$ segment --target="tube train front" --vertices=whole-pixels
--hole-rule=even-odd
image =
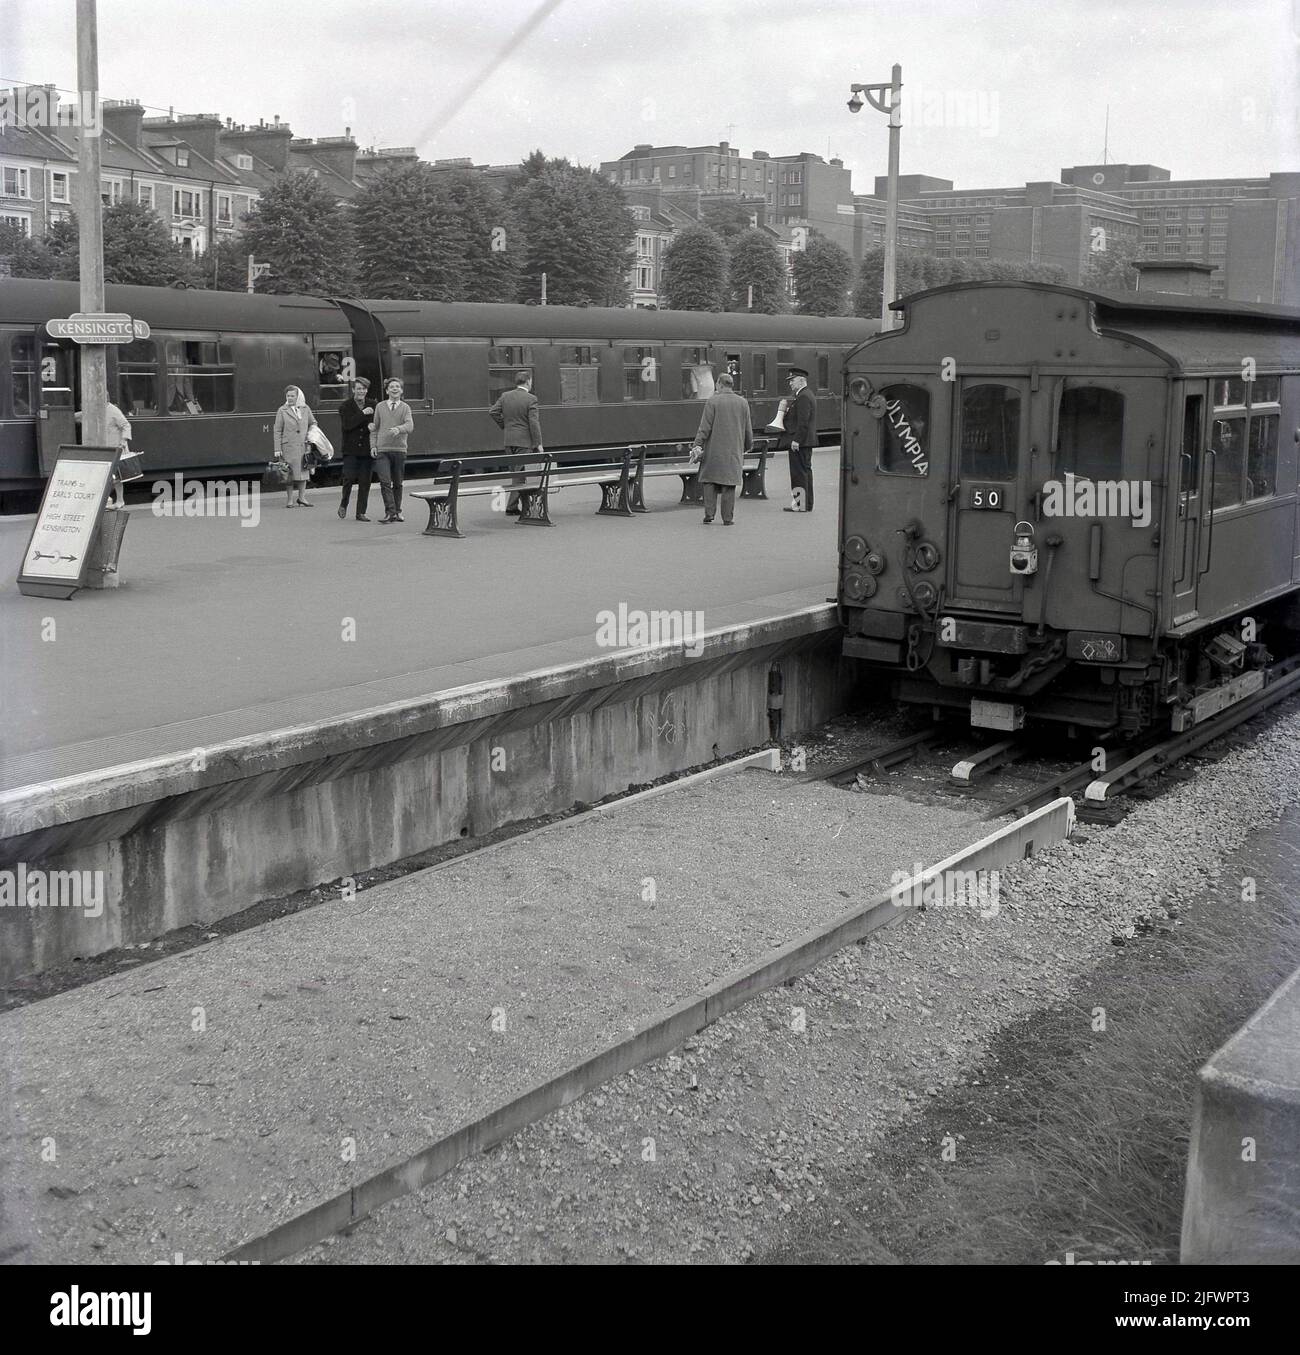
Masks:
[[[907,298],[904,326],[862,344],[846,365],[838,594],[847,654],[892,671],[894,693],[905,701],[968,709],[972,725],[1013,730],[1034,719],[1129,735],[1155,725],[1185,728],[1258,688],[1271,653],[1284,643],[1300,584],[1297,456],[1300,416],[1300,312],[1153,293],[1105,296],[1038,284],[959,284]]]

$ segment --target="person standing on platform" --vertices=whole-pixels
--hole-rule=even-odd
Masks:
[[[353,382],[351,397],[340,406],[339,413],[342,429],[342,495],[338,513],[340,520],[346,517],[353,486],[357,486],[357,502],[356,521],[369,522],[366,512],[372,479],[373,463],[368,434],[369,422],[375,411],[367,402],[369,380],[362,377]]]
[[[503,432],[503,448],[508,454],[521,455],[531,451],[540,455],[544,453],[540,424],[539,401],[532,393],[532,377],[530,372],[516,372],[514,389],[503,394],[490,409],[490,416]],[[508,498],[505,512],[509,514],[519,514],[519,495],[513,492]],[[523,483],[526,478],[523,474],[516,474],[511,481],[515,484]]]
[[[287,462],[290,468],[290,482],[286,489],[287,496],[286,507],[299,506],[315,507],[304,497],[308,473],[302,461],[308,446],[307,432],[317,422],[300,389],[291,385],[285,389],[285,403],[277,413],[274,431],[274,444],[277,457]]]
[[[706,402],[691,454],[692,461],[700,460],[699,480],[705,499],[704,525],[713,523],[720,495],[724,525],[733,525],[736,490],[743,482],[743,458],[753,447],[753,429],[748,401],[734,392],[734,378],[725,372],[717,378],[717,390]]]
[[[811,512],[813,508],[813,485],[812,452],[817,440],[816,428],[817,418],[816,402],[808,388],[808,372],[801,368],[792,368],[788,375],[791,399],[785,415],[786,436],[788,440],[789,467],[792,490],[792,504],[783,511],[790,512]]]
[[[408,435],[415,429],[411,409],[402,399],[403,384],[398,378],[391,378],[385,385],[386,399],[375,408],[374,417],[370,425],[370,443],[386,509],[385,524],[405,521],[401,511],[404,469]]]

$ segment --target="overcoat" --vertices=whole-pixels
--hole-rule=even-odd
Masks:
[[[316,424],[316,420],[308,406],[293,407],[282,405],[277,412],[274,433],[276,454],[290,465],[291,478],[296,481],[306,480],[309,476],[303,465],[303,457],[307,448],[306,437],[308,429]]]
[[[519,386],[501,395],[489,412],[494,421],[503,431],[503,444],[506,449],[516,447],[535,448],[542,445],[542,437],[539,415],[539,399]]]
[[[695,442],[704,451],[699,474],[700,483],[739,486],[743,483],[743,457],[753,446],[752,420],[748,403],[743,397],[724,389],[717,392],[706,401]]]

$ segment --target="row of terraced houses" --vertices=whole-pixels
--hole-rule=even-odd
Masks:
[[[1069,282],[1080,282],[1099,236],[1136,243],[1139,256],[1155,262],[1193,262],[1210,295],[1300,306],[1300,171],[1283,171],[1255,177],[1177,180],[1157,165],[1105,164],[1063,167],[1058,179],[1007,187],[958,190],[952,181],[914,173],[900,178],[900,247],[940,258],[1038,263],[1060,267]],[[183,248],[201,254],[222,233],[232,233],[261,192],[285,172],[304,171],[318,175],[340,200],[349,200],[383,166],[415,161],[415,148],[360,149],[351,134],[319,139],[298,139],[279,117],[250,127],[208,114],[153,117],[135,100],[106,100],[103,107],[102,198],[106,204],[132,198],[160,213]],[[677,231],[699,219],[711,201],[740,201],[790,259],[813,229],[840,243],[856,259],[884,239],[885,180],[877,177],[871,194],[855,194],[844,163],[807,152],[774,155],[759,150],[746,157],[726,141],[702,146],[638,146],[599,170],[622,189],[637,223],[636,256],[630,278],[634,306],[658,305],[664,249]],[[0,125],[0,219],[35,237],[73,208],[77,127]],[[475,165],[471,159],[434,160],[434,168],[465,168],[500,186],[512,166]],[[57,105],[57,90],[44,86],[45,96]]]

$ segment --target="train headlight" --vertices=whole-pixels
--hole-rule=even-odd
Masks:
[[[875,578],[866,574],[854,572],[847,575],[843,584],[845,598],[850,601],[855,602],[863,601],[875,595],[878,586]]]
[[[844,543],[843,552],[845,559],[849,562],[855,564],[861,563],[868,556],[868,544],[865,538],[859,535],[854,535],[847,538]]]
[[[866,406],[874,393],[870,382],[864,377],[854,377],[849,384],[849,395],[853,402],[862,406]]]
[[[938,548],[934,543],[927,541],[922,541],[914,547],[913,556],[914,568],[919,572],[926,573],[935,569],[939,563],[940,555]]]
[[[934,584],[925,579],[914,584],[913,588],[917,601],[925,608],[933,607],[937,601],[938,592]]]

